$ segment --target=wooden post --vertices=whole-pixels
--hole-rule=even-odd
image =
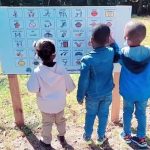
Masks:
[[[15,120],[16,125],[19,127],[24,126],[24,120],[22,107],[20,93],[18,81],[17,75],[8,75],[10,90],[12,101],[13,108]]]
[[[119,87],[119,79],[120,73],[119,72],[115,72],[114,75],[114,79],[115,87],[113,91],[112,106],[111,117],[111,121],[114,122],[118,122],[119,120],[120,106],[120,102]]]

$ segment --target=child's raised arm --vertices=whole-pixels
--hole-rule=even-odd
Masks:
[[[119,61],[120,57],[120,49],[118,45],[112,37],[111,35],[109,38],[109,46],[113,48],[114,50],[114,54],[115,52],[114,57],[114,63],[117,63]]]

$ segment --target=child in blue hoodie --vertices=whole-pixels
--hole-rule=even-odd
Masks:
[[[81,68],[79,80],[78,85],[77,98],[78,104],[82,104],[85,97],[86,103],[85,102],[86,107],[86,111],[85,122],[84,133],[83,137],[87,144],[92,144],[91,136],[93,131],[93,127],[96,116],[98,117],[98,127],[97,131],[98,137],[97,144],[100,145],[105,141],[105,131],[107,123],[109,111],[109,107],[112,101],[112,91],[114,87],[113,79],[112,75],[114,58],[116,58],[115,56],[115,52],[118,48],[117,44],[113,43],[112,42],[114,42],[111,38],[111,42],[112,44],[110,46],[106,46],[110,43],[110,30],[108,26],[103,24],[101,24],[95,28],[93,32],[91,40],[93,48],[93,51],[83,57],[81,61]]]
[[[141,147],[146,147],[147,143],[145,139],[146,133],[146,108],[148,100],[150,96],[150,47],[142,46],[141,43],[144,39],[146,35],[146,27],[142,23],[130,21],[127,25],[126,24],[124,36],[128,46],[123,48],[122,47],[121,53],[122,67],[120,77],[120,94],[122,95],[123,99],[123,128],[124,132],[121,134],[124,139],[128,144],[132,141]],[[132,115],[134,111],[135,108],[135,114],[138,124],[137,131],[137,135],[132,137],[131,134],[131,123]]]

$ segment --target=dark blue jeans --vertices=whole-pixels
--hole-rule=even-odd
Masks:
[[[138,123],[137,130],[137,137],[141,138],[145,137],[146,133],[146,109],[148,100],[142,101],[132,101],[124,100],[123,105],[123,121],[124,127],[123,127],[125,134],[131,134],[131,123],[132,115],[134,111],[134,107],[135,109],[135,115]]]
[[[112,94],[108,94],[107,96],[103,96],[97,100],[94,100],[90,99],[86,100],[86,110],[85,125],[84,129],[85,131],[85,135],[87,138],[91,138],[92,133],[93,131],[93,127],[96,116],[98,117],[98,131],[97,129],[98,138],[103,138],[105,136],[105,132],[107,124],[108,117],[109,111],[109,107],[112,101]]]

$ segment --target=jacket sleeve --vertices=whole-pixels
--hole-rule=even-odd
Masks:
[[[76,87],[72,79],[68,73],[65,75],[66,89],[67,93],[68,93],[72,92],[75,88]]]
[[[29,78],[29,79],[27,83],[27,87],[30,92],[37,93],[40,91],[40,87],[39,82],[37,76],[35,72],[33,72]]]
[[[73,91],[76,87],[71,77],[68,73],[64,66],[60,63],[58,63],[58,67],[59,69],[57,71],[59,70],[59,73],[64,75],[66,90],[66,92],[69,93]]]
[[[114,50],[114,63],[117,63],[118,62],[120,58],[120,54],[121,52],[117,43],[113,43],[109,46],[112,47]]]
[[[89,63],[88,65],[87,59],[84,59],[84,57],[81,61],[81,66],[80,75],[78,83],[77,97],[77,101],[80,102],[82,102],[84,98],[86,95],[87,89],[89,85],[90,68]]]

